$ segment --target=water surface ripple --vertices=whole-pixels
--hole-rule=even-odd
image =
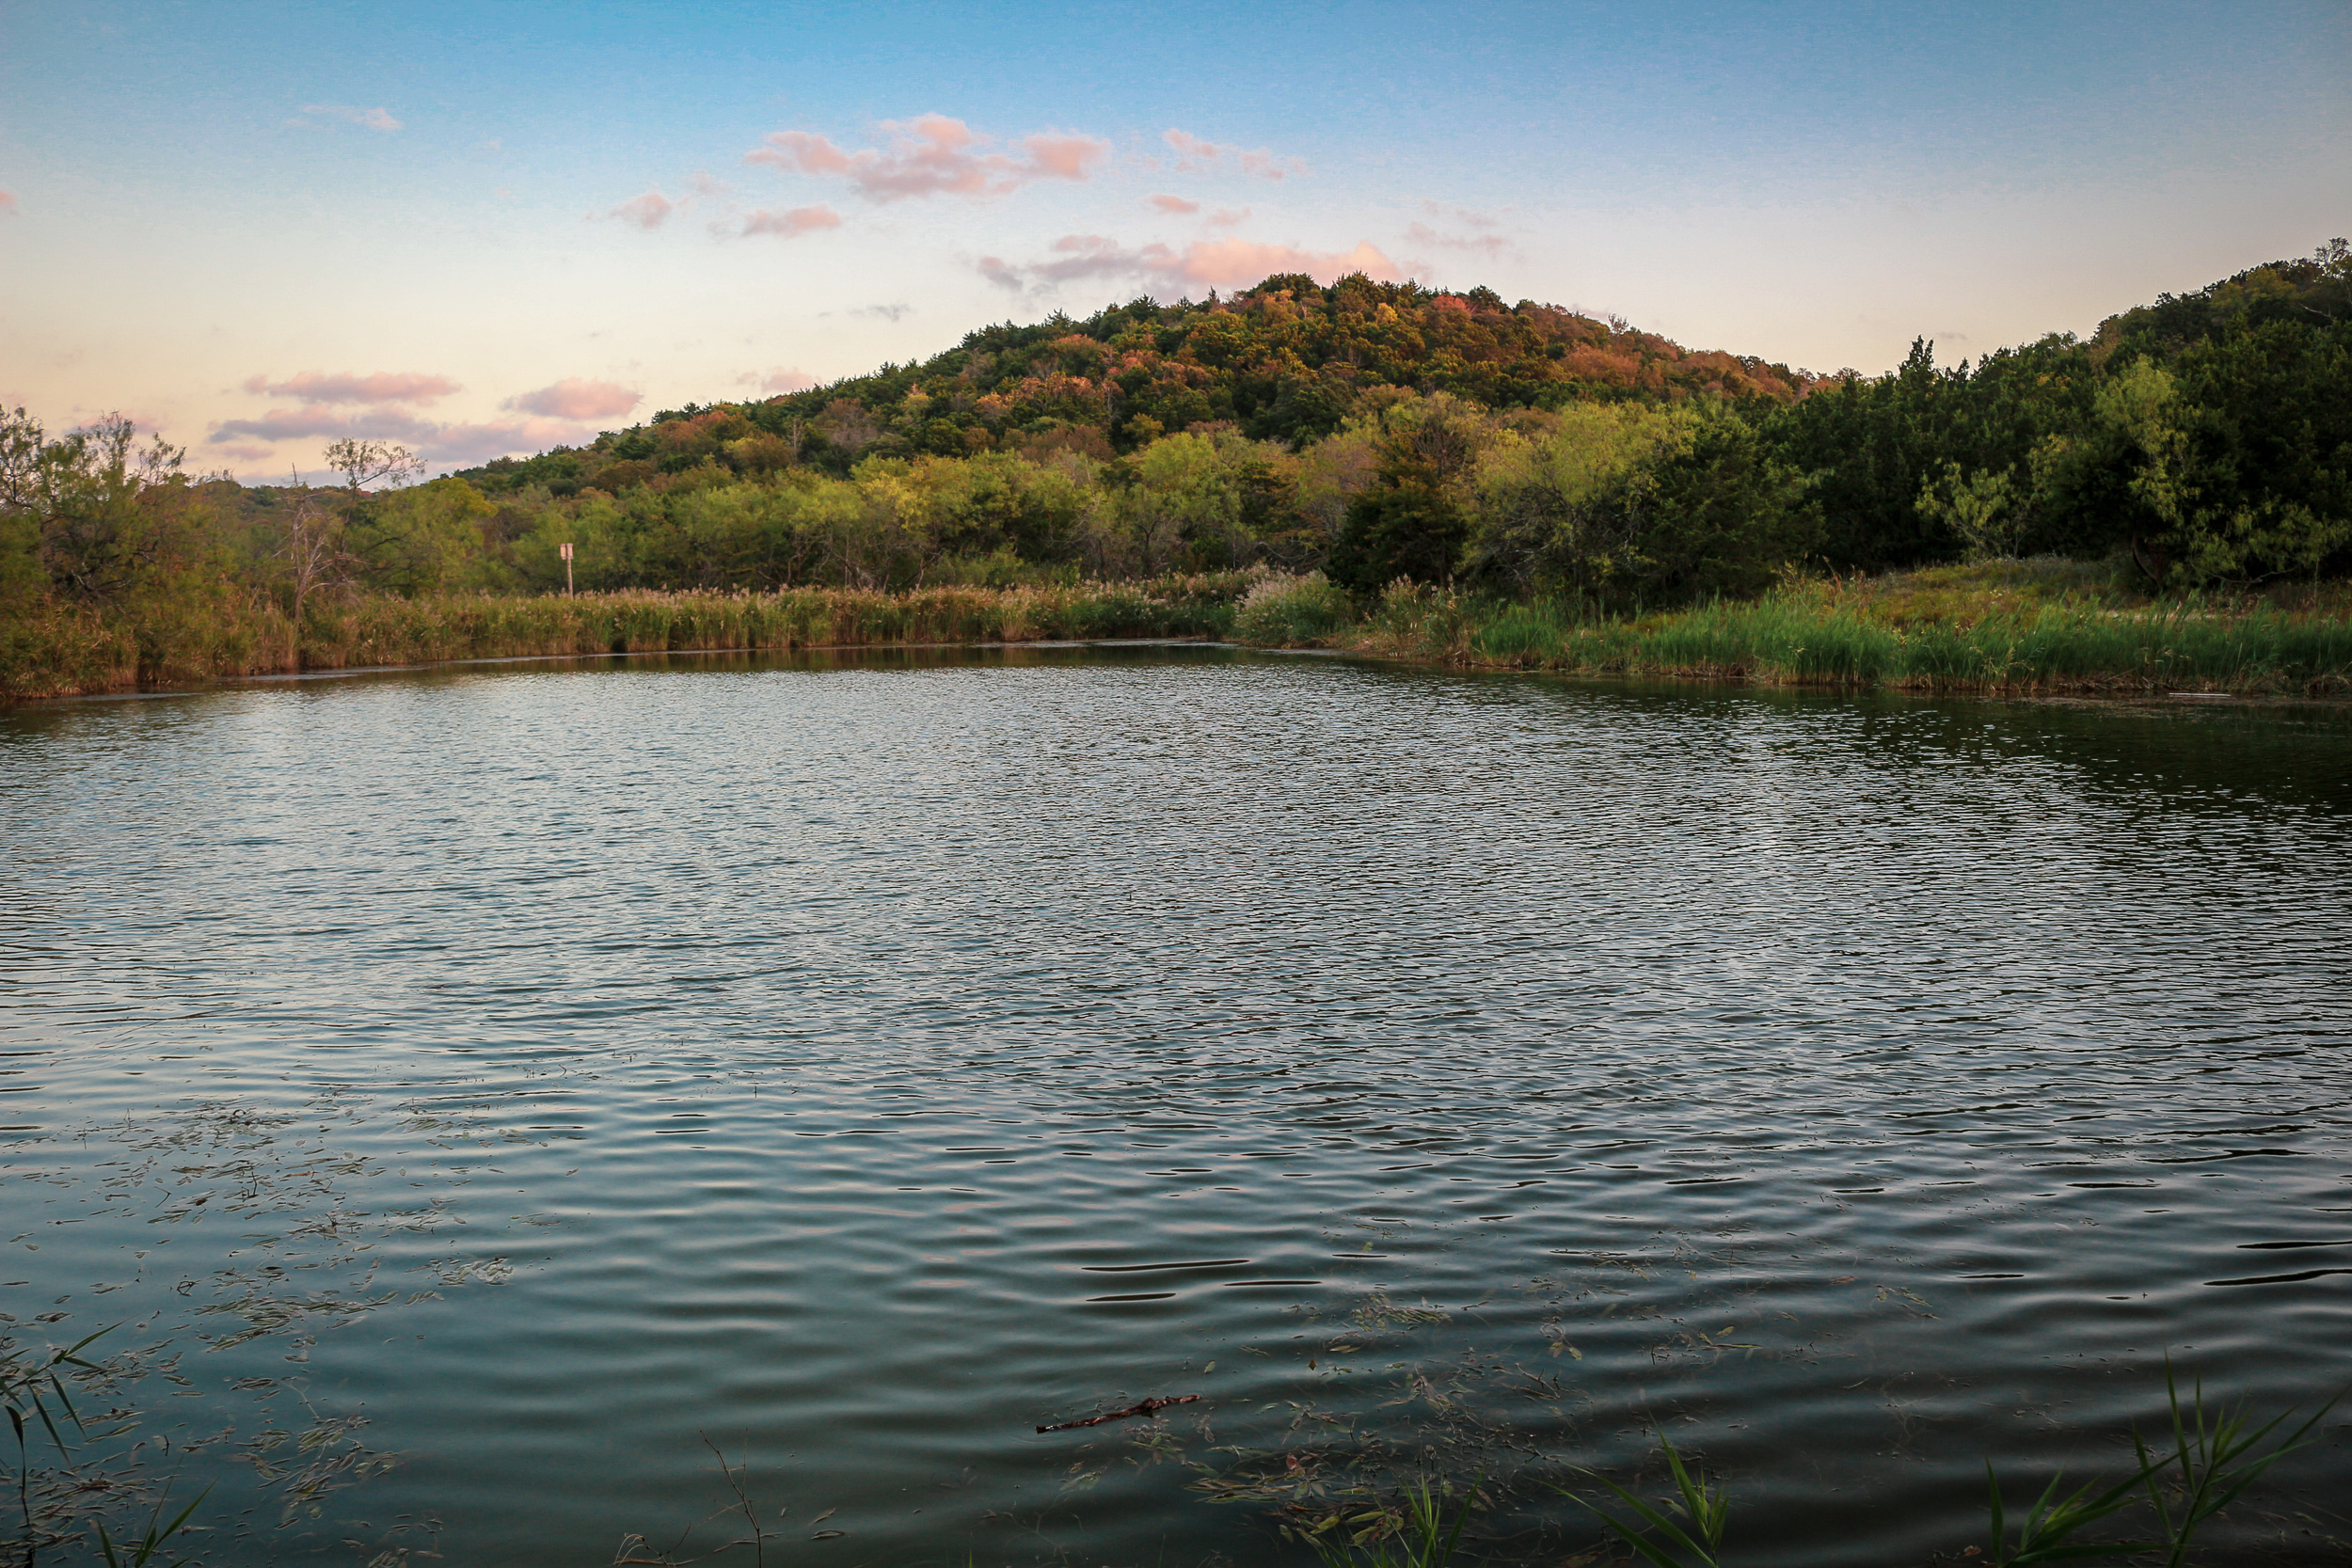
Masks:
[[[213,1424],[352,1412],[401,1464],[282,1528],[257,1510],[239,1550],[340,1561],[431,1513],[451,1562],[595,1565],[632,1530],[664,1544],[723,1500],[708,1442],[740,1460],[790,1543],[842,1562],[1286,1560],[1257,1503],[1216,1506],[1190,1482],[1263,1454],[1327,1463],[1460,1441],[1527,1474],[1639,1465],[1657,1421],[1733,1481],[1741,1562],[1817,1568],[1907,1563],[1980,1541],[1983,1454],[2030,1474],[2114,1463],[2121,1432],[2159,1410],[2164,1351],[2225,1393],[2280,1406],[2352,1379],[2352,725],[2321,717],[1584,687],[1188,650],[426,673],[24,712],[0,720],[0,1114],[6,1124],[8,1310],[213,1336],[183,1360]],[[1491,1523],[1499,1560],[1554,1562],[1591,1531],[1527,1496]],[[2272,1488],[2283,1512],[2347,1470],[2341,1421]],[[1038,1435],[1034,1427],[1184,1392],[1207,1397],[1162,1418]]]

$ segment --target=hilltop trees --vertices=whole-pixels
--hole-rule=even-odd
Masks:
[[[1331,436],[1398,391],[1445,393],[1491,408],[1556,408],[1581,402],[1721,397],[1741,404],[1790,401],[1810,383],[1800,371],[1721,353],[1692,353],[1662,338],[1531,301],[1509,307],[1488,289],[1455,294],[1350,276],[1325,289],[1301,275],[1279,275],[1231,299],[1165,306],[1142,298],[1079,321],[1059,314],[1037,325],[986,326],[935,358],[740,407],[691,408],[659,416],[651,426],[598,437],[591,447],[489,465],[469,476],[487,491],[544,485],[558,498],[594,487],[612,493],[706,463],[740,473],[801,465],[841,478],[866,456],[961,456],[1034,448],[1057,436],[1104,457],[1132,453],[1167,436],[1216,429],[1296,451]]]

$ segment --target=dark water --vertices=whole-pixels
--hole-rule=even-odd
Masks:
[[[2162,1354],[2267,1411],[2352,1380],[2352,722],[2327,714],[2026,705],[1570,686],[1200,651],[1098,649],[833,667],[707,660],[422,673],[52,708],[0,718],[0,1041],[6,1302],[20,1346],[121,1323],[105,1346],[164,1348],[134,1395],[151,1433],[213,1446],[135,1456],[208,1498],[212,1560],[601,1565],[631,1531],[664,1548],[727,1500],[716,1444],[794,1562],[1302,1561],[1267,1517],[1420,1473],[1489,1479],[1482,1555],[1554,1564],[1595,1532],[1537,1483],[1581,1465],[1654,1479],[1655,1425],[1731,1483],[1734,1561],[1820,1568],[1917,1562],[1982,1540],[1983,1456],[2037,1488],[2054,1465],[2113,1468],[2124,1429],[2162,1411]],[[2234,1517],[2240,1544],[2350,1538],[2352,1432],[2343,1411]],[[1162,1418],[1038,1435],[1034,1426],[1191,1392]]]

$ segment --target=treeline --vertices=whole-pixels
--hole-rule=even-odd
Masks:
[[[1662,599],[1749,591],[1793,559],[1864,570],[2032,553],[2127,558],[2152,587],[2344,572],[2352,560],[2352,259],[2340,242],[2109,319],[2088,340],[2067,334],[1945,366],[1923,341],[1891,374],[1821,376],[1677,344],[1550,307],[1344,278],[1328,288],[1283,276],[1227,301],[1168,308],[1142,300],[1085,320],[986,328],[934,360],[757,404],[686,409],[577,449],[469,470],[520,580],[545,586],[564,538],[598,584],[904,586],[935,580],[1008,580],[1041,571],[1114,577],[1241,567],[1319,568],[1365,595],[1399,576],[1518,594],[1572,592]]]
[[[2109,319],[2089,340],[2063,334],[1947,367],[1923,341],[1893,373],[1826,377],[1676,344],[1552,307],[1345,278],[1327,288],[1280,276],[1232,298],[1168,308],[1141,300],[1086,320],[985,328],[933,360],[760,403],[684,409],[590,444],[423,482],[404,451],[358,440],[337,444],[340,486],[249,487],[185,473],[185,454],[116,419],[54,436],[22,412],[0,416],[0,629],[20,644],[103,622],[159,647],[265,608],[293,630],[353,596],[548,592],[573,579],[582,590],[903,589],[1146,578],[1233,570],[1320,571],[1367,603],[1399,577],[1502,596],[1660,604],[1752,593],[1791,562],[1867,570],[2042,553],[2124,562],[2152,587],[2343,574],[2352,565],[2352,253],[2342,241]]]

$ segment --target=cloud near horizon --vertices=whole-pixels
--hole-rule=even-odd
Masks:
[[[808,390],[818,385],[818,378],[797,369],[780,367],[765,373],[758,382],[761,390],[772,394],[791,393]]]
[[[1384,282],[1402,282],[1406,276],[1394,261],[1367,241],[1345,252],[1319,252],[1237,238],[1193,242],[1181,252],[1157,242],[1128,250],[1107,236],[1073,234],[1055,242],[1049,258],[1018,265],[992,256],[980,258],[975,267],[990,281],[1017,292],[1086,280],[1135,280],[1165,286],[1247,287],[1277,273],[1306,273],[1323,283],[1358,271]]]
[[[1467,236],[1444,234],[1416,220],[1407,227],[1407,238],[1417,244],[1460,250],[1480,255],[1491,261],[1512,248],[1509,241],[1500,234],[1488,233]]]
[[[1230,166],[1246,175],[1279,182],[1293,174],[1307,174],[1307,166],[1297,158],[1279,156],[1267,149],[1246,150],[1234,145],[1217,144],[1172,127],[1164,133],[1162,140],[1177,154],[1176,167],[1184,172],[1217,170]]]
[[[503,401],[501,407],[526,413],[576,420],[588,420],[624,416],[643,401],[643,394],[610,382],[577,378],[569,378]]]
[[[409,446],[427,463],[468,466],[501,456],[534,453],[558,445],[578,445],[593,436],[591,428],[566,420],[538,418],[489,422],[437,423],[398,408],[372,409],[345,417],[319,405],[290,409],[275,409],[255,420],[231,420],[215,424],[205,443],[247,462],[270,455],[270,449],[252,444],[300,439],[332,440],[345,438],[391,441]]]
[[[291,125],[310,125],[311,121],[301,117],[319,116],[354,124],[382,133],[398,132],[404,128],[404,122],[394,118],[382,106],[363,109],[353,105],[326,104],[305,104],[299,115],[286,122]]]
[[[877,128],[887,136],[887,148],[847,150],[819,134],[795,131],[772,132],[742,158],[746,165],[765,165],[789,172],[846,179],[858,193],[875,203],[946,195],[988,198],[1005,196],[1032,181],[1051,178],[1083,182],[1112,150],[1106,140],[1083,135],[1041,133],[1023,137],[1013,144],[1027,154],[1025,160],[985,150],[994,139],[972,131],[964,121],[933,113],[907,121],[882,121]]]
[[[783,239],[793,239],[809,233],[840,228],[843,220],[827,203],[778,212],[761,209],[755,210],[744,217],[739,233],[745,237],[765,234]]]
[[[271,409],[257,418],[226,420],[215,424],[205,439],[209,445],[223,445],[239,438],[270,442],[313,437],[418,440],[441,427],[405,409],[389,407],[347,414],[317,404],[293,409]]]
[[[462,389],[458,384],[443,376],[422,372],[376,372],[364,376],[344,372],[302,372],[275,384],[264,374],[251,375],[241,386],[248,393],[294,398],[310,404],[350,404],[428,403]]]

